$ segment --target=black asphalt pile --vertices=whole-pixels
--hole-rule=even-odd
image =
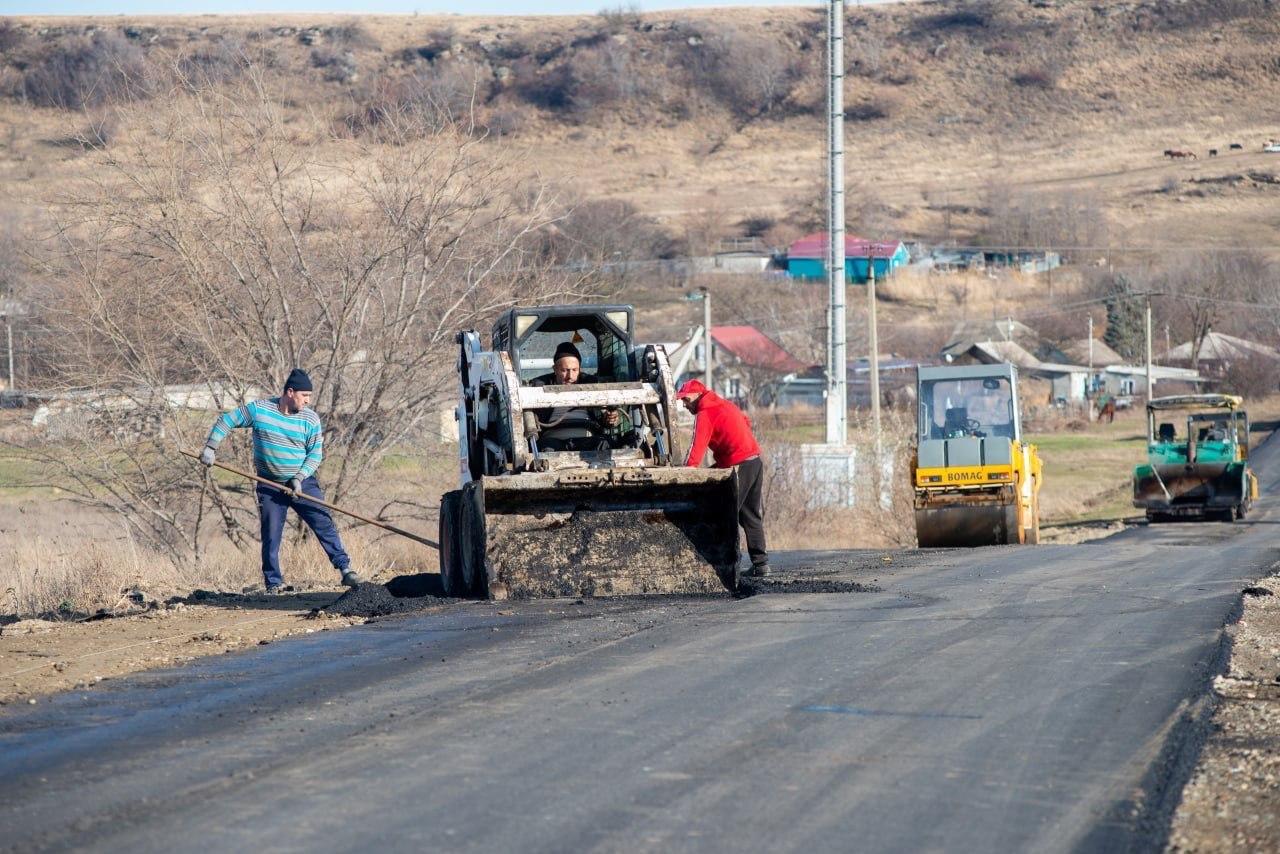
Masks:
[[[770,594],[803,594],[866,593],[883,592],[881,587],[838,579],[805,577],[795,578],[778,578],[772,577],[760,578],[742,577],[739,581],[737,594],[742,597]]]
[[[439,589],[438,576],[421,575],[398,576],[385,585],[366,582],[346,592],[330,605],[316,611],[316,615],[325,614],[338,616],[377,617],[414,612],[458,601],[452,598],[435,595],[430,591]]]

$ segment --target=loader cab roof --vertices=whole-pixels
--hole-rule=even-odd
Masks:
[[[492,349],[509,352],[514,368],[523,384],[551,372],[556,346],[567,341],[573,343],[582,354],[581,367],[583,372],[605,381],[626,381],[631,379],[629,359],[634,331],[634,310],[629,305],[583,305],[517,307],[506,312],[495,321],[492,331]]]

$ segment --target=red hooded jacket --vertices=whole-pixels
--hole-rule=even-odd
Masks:
[[[760,448],[753,435],[749,419],[737,406],[708,390],[697,400],[694,410],[696,417],[693,442],[685,466],[696,467],[700,466],[708,448],[713,452],[716,468],[728,468],[760,454]]]

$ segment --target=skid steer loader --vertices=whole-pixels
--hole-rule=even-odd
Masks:
[[[673,427],[674,387],[668,359],[662,346],[633,344],[634,311],[624,304],[513,308],[495,321],[487,350],[474,330],[457,334],[460,399],[456,408],[460,446],[460,488],[442,496],[440,519],[440,569],[449,595],[506,598],[721,592],[734,586],[738,559],[737,482],[734,470],[687,468]],[[554,352],[567,341],[581,354],[581,375],[575,384],[556,384],[552,373]],[[600,413],[617,412],[616,426],[608,426]]]
[[[917,369],[918,447],[912,470],[917,537],[920,547],[974,546],[1039,542],[1039,493],[1042,468],[1035,446],[1022,441],[1016,370],[1011,364],[923,367]]]

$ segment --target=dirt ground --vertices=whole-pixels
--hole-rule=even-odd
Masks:
[[[1184,792],[1173,822],[1168,850],[1173,852],[1280,851],[1280,575],[1274,575],[1245,591],[1241,620],[1228,629],[1233,645],[1228,673],[1215,679],[1214,690],[1218,704],[1198,766]]]
[[[337,588],[308,590],[281,596],[219,594],[206,596],[200,592],[173,603],[132,603],[119,611],[121,616],[77,622],[59,622],[35,619],[22,620],[0,627],[0,705],[37,702],[40,696],[62,691],[85,688],[138,671],[181,665],[195,659],[268,643],[286,636],[340,628],[371,619],[363,615],[310,617],[311,611],[331,605],[342,594]]]

